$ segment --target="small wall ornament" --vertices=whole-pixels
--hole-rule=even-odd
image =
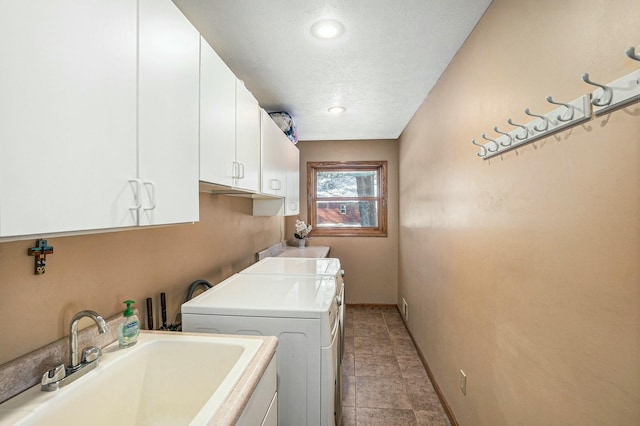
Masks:
[[[41,275],[45,273],[46,263],[46,255],[54,253],[54,248],[48,245],[48,241],[43,239],[38,239],[36,242],[36,247],[28,248],[28,255],[35,257],[34,262],[35,260],[34,275]]]

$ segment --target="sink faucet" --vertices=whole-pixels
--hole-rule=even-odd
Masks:
[[[107,332],[108,328],[103,318],[95,312],[90,310],[84,310],[77,313],[73,318],[70,324],[69,343],[69,365],[66,369],[63,363],[44,373],[41,383],[41,389],[44,391],[54,391],[82,376],[96,367],[101,353],[100,349],[95,346],[84,348],[82,352],[82,357],[80,361],[78,359],[78,325],[80,320],[85,317],[90,317],[97,325],[100,334]]]
[[[67,369],[70,373],[80,368],[78,352],[78,325],[80,320],[84,317],[89,317],[97,324],[99,333],[102,334],[109,330],[103,318],[94,311],[88,310],[84,310],[77,313],[73,318],[70,324],[69,343],[69,351],[70,361]]]

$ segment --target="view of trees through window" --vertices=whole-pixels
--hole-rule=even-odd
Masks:
[[[337,226],[378,227],[378,206],[377,200],[369,200],[368,198],[377,198],[377,171],[373,170],[365,171],[341,171],[317,172],[317,191],[318,227]]]
[[[383,184],[386,180],[386,162],[356,162],[352,163],[309,163],[309,178],[311,223],[315,230],[316,235],[322,234],[339,235],[381,235],[382,231],[386,234],[386,212],[381,212],[386,206],[386,189]]]

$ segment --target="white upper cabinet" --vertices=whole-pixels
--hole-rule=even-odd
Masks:
[[[200,181],[215,186],[219,185],[252,193],[259,192],[260,154],[260,109],[257,101],[231,71],[203,38],[201,44],[200,124]]]
[[[300,209],[299,180],[299,150],[286,136],[274,122],[267,113],[262,111],[262,193],[268,196],[253,200],[253,216],[287,216],[299,214]]]
[[[142,206],[140,210],[140,225],[151,225],[197,221],[199,213],[198,163],[199,159],[199,109],[200,35],[173,3],[168,0],[139,0],[139,105],[138,110],[139,178],[142,182]]]
[[[287,144],[287,152],[286,156],[287,160],[286,179],[287,187],[286,185],[285,208],[284,216],[298,215],[300,212],[300,174],[299,169],[300,165],[299,154],[299,149],[292,143]]]
[[[237,171],[234,186],[246,190],[254,192],[259,192],[260,186],[260,108],[256,99],[238,79],[236,82],[236,155]]]
[[[0,236],[14,236],[55,232],[131,226],[136,224],[136,216],[128,208],[136,203],[129,179],[136,177],[136,2],[128,0],[106,0],[86,2],[56,0],[4,1],[0,18],[0,194]]]
[[[36,0],[27,2],[4,2],[0,22],[0,94],[0,237],[6,237],[194,221],[198,213],[198,158],[199,36],[170,0],[142,0],[138,2],[130,0],[99,0],[88,2],[60,0]]]
[[[287,153],[287,145],[292,145],[290,141],[272,119],[266,111],[261,109],[261,193],[284,197],[287,189],[286,181]]]
[[[236,139],[236,77],[205,40],[201,38],[200,123],[200,181],[232,187],[234,183]]]

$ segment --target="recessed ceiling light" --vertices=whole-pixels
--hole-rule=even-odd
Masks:
[[[344,25],[338,21],[331,19],[325,19],[327,20],[322,20],[315,23],[311,26],[311,32],[315,37],[323,39],[333,39],[338,37],[342,35],[344,31]]]
[[[328,109],[327,111],[332,114],[338,114],[342,113],[346,111],[346,108],[341,106],[333,106],[329,108]]]

